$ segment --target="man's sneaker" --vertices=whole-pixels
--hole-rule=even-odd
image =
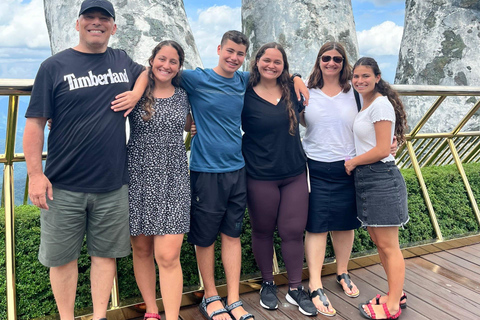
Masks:
[[[285,299],[292,304],[298,306],[299,311],[303,314],[309,316],[314,316],[317,314],[317,310],[315,306],[311,300],[308,294],[301,285],[296,289],[298,290],[293,290],[289,289]]]
[[[272,282],[263,282],[262,285],[260,292],[260,303],[263,308],[270,310],[274,310],[278,308],[277,290],[277,286]]]

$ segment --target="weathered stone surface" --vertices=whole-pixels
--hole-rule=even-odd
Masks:
[[[480,2],[476,0],[425,0],[421,1],[407,0],[404,31],[400,50],[395,83],[400,84],[425,85],[478,86],[480,82],[478,51],[480,44]],[[450,98],[446,100],[432,118],[425,126],[423,132],[443,132],[453,129],[459,121],[475,103],[476,99],[472,99],[466,98]],[[404,98],[407,109],[409,125],[413,127],[430,106],[431,98],[415,97]],[[474,117],[467,125],[464,130],[480,130],[479,117]]]
[[[273,41],[279,42],[286,50],[290,66],[290,71],[301,73],[305,79],[311,72],[319,49],[325,42],[334,40],[344,44],[348,53],[350,62],[356,61],[358,56],[358,46],[352,9],[350,0],[340,0],[336,1],[326,0],[242,0],[242,30],[252,42],[247,57],[253,56],[261,45]],[[248,68],[248,64],[244,65]]]
[[[189,25],[182,0],[112,0],[116,13],[116,23],[118,27],[117,33],[109,39],[111,47],[124,49],[132,59],[139,63],[146,65],[152,49],[162,40],[171,39],[179,42],[185,51],[186,59],[184,67],[188,69],[197,67],[202,65],[192,32]],[[78,33],[75,29],[75,24],[82,0],[44,0],[45,13],[47,26],[49,33],[52,52],[54,54],[60,51],[78,44]]]

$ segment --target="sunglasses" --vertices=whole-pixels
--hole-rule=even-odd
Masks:
[[[334,62],[337,63],[342,63],[344,59],[343,57],[335,56],[323,55],[321,58],[322,61],[326,63],[333,59]]]

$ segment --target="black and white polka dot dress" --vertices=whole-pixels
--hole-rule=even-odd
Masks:
[[[180,88],[175,88],[175,92],[172,97],[157,99],[154,108],[155,112],[150,120],[145,121],[141,118],[144,113],[141,107],[145,100],[141,99],[129,116],[130,126],[130,139],[127,146],[128,154],[128,167],[130,179],[129,188],[130,230],[131,236],[144,235],[159,235],[188,233],[190,225],[190,183],[189,179],[187,157],[184,144],[183,135],[186,116],[191,111],[186,92]]]

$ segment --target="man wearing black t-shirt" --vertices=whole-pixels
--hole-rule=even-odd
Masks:
[[[79,44],[73,48],[62,51],[43,62],[36,77],[28,109],[23,143],[29,178],[29,192],[32,203],[41,209],[41,240],[39,252],[39,261],[50,269],[51,284],[61,319],[73,320],[78,271],[77,262],[85,234],[91,261],[91,289],[94,312],[93,319],[105,318],[116,267],[114,259],[130,254],[128,215],[128,192],[127,183],[125,119],[123,113],[115,113],[110,103],[117,97],[124,97],[123,102],[114,107],[121,110],[133,105],[143,92],[136,92],[127,97],[120,93],[131,90],[135,81],[144,68],[131,60],[124,51],[107,47],[109,39],[116,31],[114,6],[107,0],[85,0],[81,6],[75,29],[79,32]],[[53,121],[48,140],[48,154],[44,174],[42,170],[42,154],[45,123],[50,117]]]

